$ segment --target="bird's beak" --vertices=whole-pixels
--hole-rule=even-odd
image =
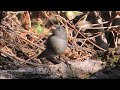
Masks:
[[[52,29],[51,31],[53,34],[56,29],[56,27],[54,25],[50,28]]]
[[[50,33],[49,31],[48,36],[52,35],[51,31]]]
[[[54,26],[52,26],[51,29],[55,30],[57,28]]]

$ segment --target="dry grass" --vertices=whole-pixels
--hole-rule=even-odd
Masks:
[[[93,46],[95,46],[101,50],[103,51],[107,51],[94,43],[92,39],[95,37],[100,36],[103,33],[99,33],[95,36],[95,35],[91,37],[86,36],[82,31],[84,28],[84,24],[79,26],[81,27],[79,29],[75,27],[82,21],[81,19],[83,18],[84,20],[89,13],[89,12],[84,15],[83,16],[76,24],[71,23],[70,21],[63,16],[57,11],[38,11],[35,13],[39,14],[39,16],[38,20],[41,25],[43,28],[43,32],[39,33],[41,34],[36,33],[34,26],[31,25],[32,19],[34,16],[32,18],[31,14],[26,11],[28,16],[26,17],[28,17],[26,25],[26,28],[22,28],[24,27],[21,25],[25,23],[25,19],[21,20],[18,19],[18,14],[24,13],[22,12],[12,12],[8,11],[6,16],[3,20],[1,25],[0,26],[0,52],[1,56],[10,58],[12,61],[12,63],[18,63],[23,66],[26,65],[38,66],[42,64],[41,63],[36,57],[45,49],[44,43],[49,35],[49,33],[51,30],[52,25],[56,24],[53,19],[50,18],[54,17],[55,18],[57,23],[59,24],[59,23],[65,27],[67,34],[69,44],[68,45],[67,49],[61,57],[67,60],[84,60],[91,57],[95,51],[94,50]],[[87,29],[90,28],[92,27],[87,27]],[[35,12],[30,12],[33,14]],[[73,35],[73,32],[77,32],[75,33]],[[51,24],[47,23],[50,22],[51,22]],[[95,26],[95,24],[92,25]],[[105,28],[104,26],[103,28]],[[108,28],[107,26],[106,28]],[[78,36],[79,34],[79,38]]]

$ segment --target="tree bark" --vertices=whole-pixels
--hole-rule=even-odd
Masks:
[[[0,76],[5,78],[12,79],[63,79],[70,78],[68,79],[75,78],[81,79],[88,78],[89,74],[95,73],[96,72],[101,69],[105,67],[106,63],[104,62],[93,60],[88,59],[84,61],[69,61],[67,62],[71,65],[66,65],[66,64],[62,62],[62,63],[54,65],[44,65],[44,64],[38,67],[31,67],[21,68],[18,70],[1,70],[0,72]]]

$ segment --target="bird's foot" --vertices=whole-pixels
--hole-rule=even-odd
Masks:
[[[68,61],[64,60],[61,60],[69,67],[71,67],[71,66],[70,62],[69,64]]]

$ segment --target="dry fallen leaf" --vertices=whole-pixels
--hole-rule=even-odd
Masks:
[[[69,20],[71,20],[75,18],[75,17],[84,13],[77,11],[66,11],[66,15]]]

